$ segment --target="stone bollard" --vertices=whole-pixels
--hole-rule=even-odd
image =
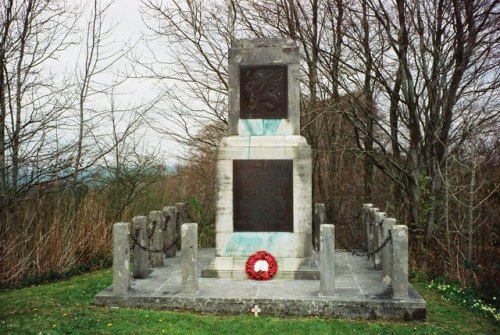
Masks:
[[[362,220],[364,236],[364,250],[367,251],[369,250],[369,228],[370,220],[369,222],[370,215],[369,210],[374,206],[371,204],[363,204]]]
[[[322,224],[325,224],[325,204],[321,203],[316,203],[314,207],[314,214],[313,235],[313,245],[315,250],[318,251],[320,250],[320,228]]]
[[[163,243],[163,235],[162,230],[164,223],[164,218],[161,211],[151,211],[149,216],[152,229],[151,248],[152,252],[151,253],[151,265],[154,267],[162,266],[164,264]]]
[[[138,216],[133,218],[134,238],[136,242],[134,246],[134,261],[133,278],[147,278],[149,274],[149,252],[146,250],[149,249],[148,222],[147,216]]]
[[[175,243],[176,235],[176,223],[175,206],[167,206],[163,208],[163,212],[166,222],[166,228],[164,231],[164,252],[166,257],[175,257],[177,248]]]
[[[331,224],[322,224],[320,227],[320,296],[331,296],[335,294],[335,226]]]
[[[129,223],[122,222],[113,224],[113,293],[124,294],[128,291],[130,284],[130,255],[129,234],[130,232],[129,227]]]
[[[176,227],[176,235],[175,233],[177,244],[176,242],[177,247],[177,251],[181,249],[181,227],[184,222],[184,203],[176,203],[175,206]]]
[[[384,241],[382,224],[384,219],[388,216],[383,212],[375,212],[374,215],[374,239],[375,243],[373,246],[373,250],[379,247]],[[383,261],[381,252],[377,252],[373,257],[374,263],[374,269],[378,270],[382,270],[382,263]]]
[[[189,294],[194,294],[198,292],[198,223],[184,223],[181,228],[181,265],[182,285],[184,293]]]
[[[375,220],[374,218],[375,214],[379,209],[375,207],[371,207],[368,211],[367,217],[368,223],[368,251],[371,252],[375,247],[375,240],[374,242],[375,236],[374,232],[375,226]]]
[[[393,297],[395,299],[408,299],[408,286],[409,288],[408,279],[408,228],[404,225],[395,225],[392,229],[392,242],[393,246],[392,257],[392,276],[391,281]]]
[[[391,279],[392,275],[391,273],[392,269],[392,243],[388,243],[382,250],[382,257],[383,261],[382,264],[382,268],[383,282],[388,285],[391,283]],[[390,232],[392,232],[392,227],[396,225],[396,220],[393,218],[385,218],[382,225],[383,227],[383,235],[384,241]]]

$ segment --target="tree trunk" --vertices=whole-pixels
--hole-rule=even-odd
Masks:
[[[362,102],[362,108],[365,121],[366,132],[364,140],[364,148],[365,152],[364,159],[364,203],[373,203],[373,188],[375,173],[375,167],[372,160],[374,145],[374,120],[376,116],[375,114],[372,87],[371,79],[373,67],[370,46],[370,37],[368,19],[367,5],[366,1],[363,1],[362,6],[363,15],[362,16],[363,38],[364,66],[364,80]]]

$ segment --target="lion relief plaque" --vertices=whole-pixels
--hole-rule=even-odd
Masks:
[[[287,65],[282,64],[280,65],[250,65],[240,66],[240,119],[280,119],[287,118],[288,112],[287,87],[288,83],[287,76]]]

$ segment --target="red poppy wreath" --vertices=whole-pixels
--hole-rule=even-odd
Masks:
[[[277,271],[278,267],[276,260],[271,254],[265,251],[257,251],[248,258],[245,268],[248,275],[250,279],[257,280],[268,280],[272,279],[275,275]]]

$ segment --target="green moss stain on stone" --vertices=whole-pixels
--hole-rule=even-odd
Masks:
[[[263,131],[263,129],[262,120],[258,119],[242,119],[241,121],[245,129],[248,133],[248,135],[254,136],[258,135],[262,135]]]
[[[263,121],[262,119],[263,125],[263,135],[276,135],[277,133],[278,128],[281,122],[281,120],[279,119],[264,119]]]
[[[278,135],[278,129],[282,120],[280,119],[242,119],[241,121],[247,134],[246,135],[254,136],[273,135]]]
[[[265,250],[277,256],[287,253],[293,244],[291,240],[293,237],[293,233],[275,232],[268,232],[270,233],[262,232],[237,232],[232,235],[227,245],[225,254],[229,256],[247,256],[259,250]]]
[[[254,252],[256,247],[262,244],[262,239],[260,235],[250,233],[240,234],[235,233],[232,237],[229,242],[226,248],[226,254],[242,255],[249,254]]]

